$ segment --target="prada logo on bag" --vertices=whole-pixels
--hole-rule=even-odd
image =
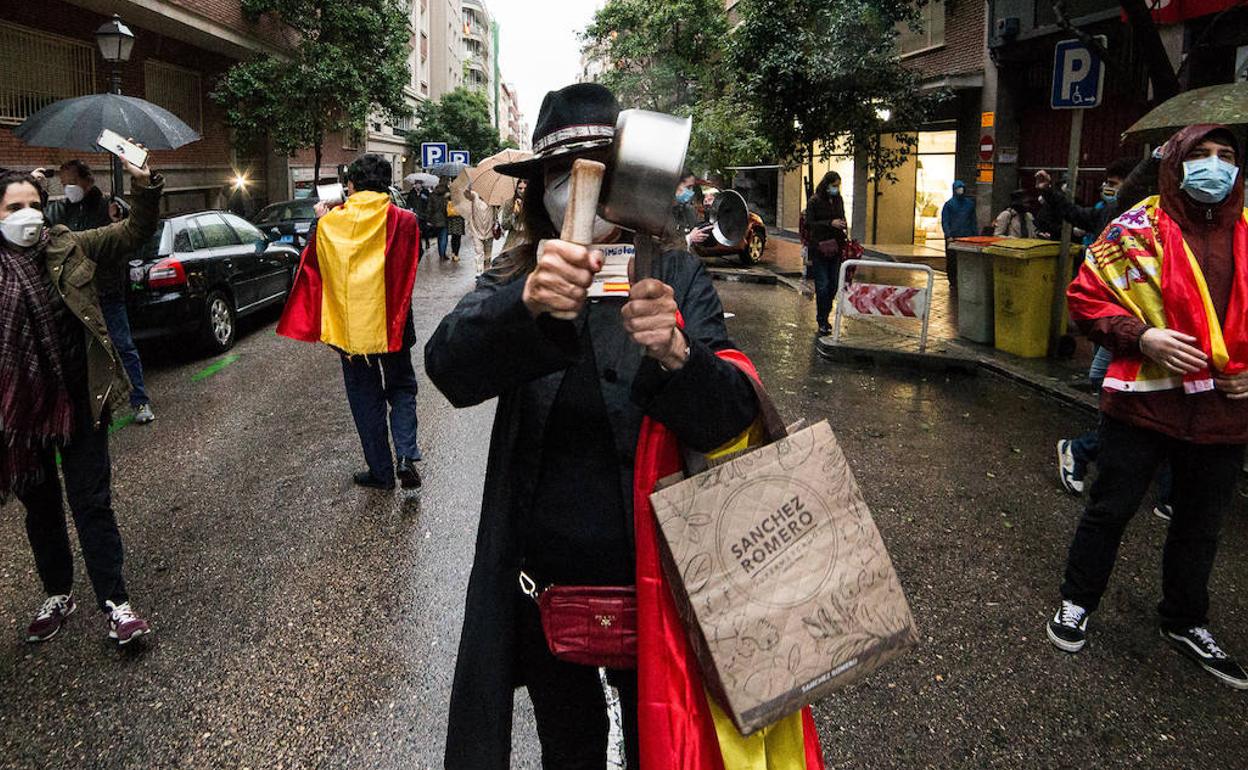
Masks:
[[[612,626],[615,619],[613,615],[596,615],[595,617],[602,627],[606,628]]]

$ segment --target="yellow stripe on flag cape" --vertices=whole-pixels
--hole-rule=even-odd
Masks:
[[[385,274],[386,226],[390,200],[384,193],[365,191],[350,196],[344,205],[331,211],[319,220],[317,226],[316,254],[323,281],[321,341],[352,355],[388,353]]]
[[[707,697],[711,710],[725,770],[807,770],[803,713],[799,711],[747,737],[741,735],[730,718],[708,692]],[[764,443],[764,432],[761,416],[752,425],[736,437],[707,455],[712,460]]]

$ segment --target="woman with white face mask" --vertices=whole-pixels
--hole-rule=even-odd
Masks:
[[[534,134],[535,158],[496,169],[527,181],[523,209],[527,242],[496,257],[493,268],[441,323],[425,348],[426,371],[455,407],[465,407],[499,397],[488,465],[480,527],[451,702],[445,765],[452,768],[508,768],[513,687],[525,685],[533,702],[545,768],[601,768],[606,764],[607,708],[597,668],[552,655],[534,601],[519,590],[521,570],[541,588],[550,585],[632,587],[636,577],[633,510],[634,467],[644,467],[639,437],[644,416],[662,424],[686,446],[706,452],[740,433],[754,421],[758,405],[746,374],[716,354],[731,347],[717,293],[700,263],[685,251],[669,251],[656,261],[656,276],[631,283],[627,298],[588,299],[589,290],[604,262],[603,251],[558,240],[569,199],[569,172],[576,157],[606,158],[619,110],[612,94],[598,84],[580,84],[546,95]],[[608,678],[620,691],[628,767],[638,767],[637,670],[608,666]],[[593,230],[596,243],[629,240],[615,225],[597,218]]]
[[[97,269],[122,259],[152,236],[157,226],[162,181],[147,169],[126,164],[136,192],[132,216],[122,223],[80,232],[46,225],[43,213],[48,198],[38,178],[18,172],[0,173],[0,502],[14,494],[26,508],[26,529],[46,597],[25,633],[29,642],[45,641],[58,633],[77,606],[72,596],[73,564],[61,499],[68,500],[99,609],[107,612],[109,637],[123,645],[149,632],[149,626],[132,611],[122,574],[122,546],[110,500],[107,432],[110,409],[122,403],[131,388],[105,325],[93,281]],[[57,453],[66,482],[63,493],[57,467]]]

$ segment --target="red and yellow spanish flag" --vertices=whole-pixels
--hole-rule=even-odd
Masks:
[[[675,436],[659,422],[644,418],[637,447],[634,486],[638,618],[638,660],[640,759],[641,770],[824,770],[822,754],[809,706],[750,736],[742,736],[705,689],[695,657],[660,563],[657,524],[648,495],[657,481],[683,468],[679,444]],[[717,353],[757,380],[759,375],[747,357],[738,351],[730,350]],[[751,429],[741,439],[758,434]]]
[[[306,246],[293,287],[276,332],[299,341],[322,342],[352,356],[394,352],[401,349],[419,258],[419,229],[415,215],[392,205],[385,193],[366,191],[351,195],[345,204],[329,212],[318,221],[315,239]]]

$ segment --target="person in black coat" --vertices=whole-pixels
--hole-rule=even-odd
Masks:
[[[810,271],[815,283],[817,321],[820,335],[828,334],[831,330],[828,319],[836,289],[841,260],[848,240],[844,200],[840,193],[841,178],[837,172],[830,171],[825,174],[808,203],[805,216],[808,237],[810,260]]]
[[[521,569],[545,585],[633,585],[635,578],[632,509],[633,462],[643,416],[666,424],[688,448],[706,453],[741,433],[754,421],[759,407],[747,376],[715,354],[730,347],[719,297],[699,261],[684,251],[669,251],[656,261],[655,277],[633,282],[628,300],[587,301],[586,292],[602,262],[602,252],[556,240],[565,207],[566,176],[574,156],[605,157],[619,110],[611,93],[598,84],[578,84],[547,95],[534,133],[535,158],[498,168],[499,172],[528,179],[523,209],[530,241],[499,256],[471,293],[443,320],[425,347],[426,370],[434,383],[457,408],[499,398],[489,453],[481,517],[450,704],[445,766],[452,769],[501,770],[510,766],[513,688],[525,685],[533,704],[545,768],[604,768],[609,720],[597,669],[561,661],[549,653],[536,604],[519,590]],[[621,696],[629,767],[636,767],[637,672],[608,671]],[[623,237],[613,226],[599,221],[600,239]],[[575,312],[575,321],[553,317],[557,311]]]

